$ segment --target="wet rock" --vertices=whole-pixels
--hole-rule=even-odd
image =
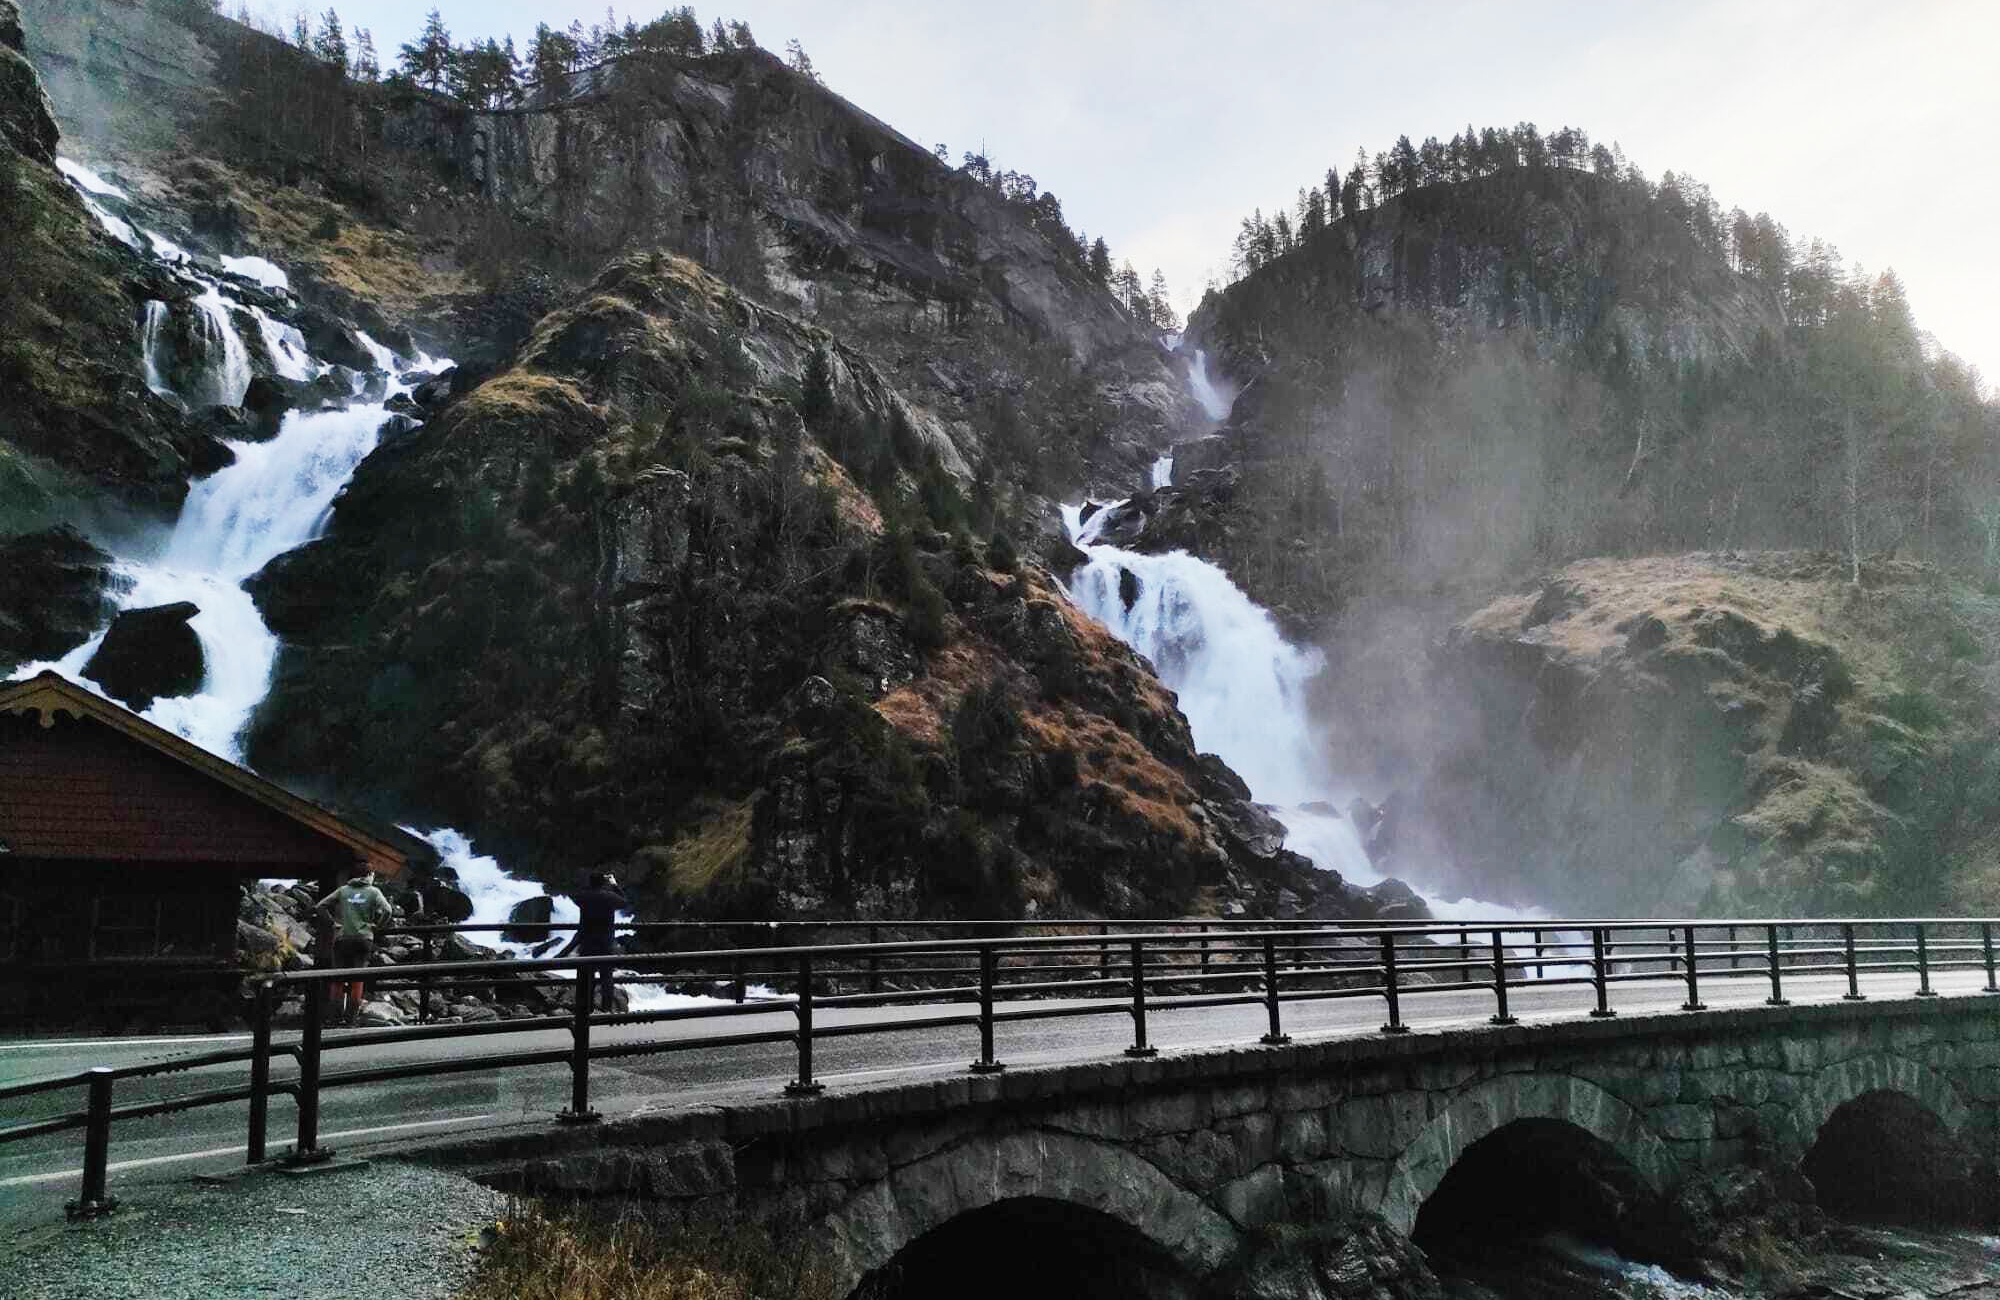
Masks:
[[[1584,604],[1584,596],[1573,583],[1551,580],[1545,582],[1522,622],[1523,631],[1536,628],[1560,618],[1570,610]]]
[[[299,315],[297,323],[311,354],[323,362],[357,371],[372,370],[376,364],[374,356],[360,341],[353,328],[346,322],[319,312],[308,310]]]
[[[276,434],[286,413],[300,404],[307,391],[305,386],[280,377],[260,375],[251,380],[242,400],[241,409],[248,417],[259,437],[267,439]]]
[[[1286,1226],[1272,1231],[1215,1291],[1232,1300],[1443,1300],[1445,1291],[1426,1260],[1424,1252],[1375,1215],[1356,1215],[1306,1227]]]
[[[454,392],[453,377],[456,372],[454,368],[416,386],[410,394],[416,405],[427,410],[440,408],[449,401]]]
[[[516,902],[509,913],[508,922],[511,928],[503,931],[501,936],[504,941],[515,943],[534,943],[550,937],[546,931],[536,928],[550,923],[553,919],[554,899],[545,894]]]
[[[115,614],[114,594],[120,584],[110,568],[112,558],[71,527],[66,525],[0,541],[0,570],[7,578],[0,586],[0,676],[22,661],[56,659],[82,644]]]
[[[221,443],[240,441],[265,441],[276,432],[277,421],[267,422],[240,406],[215,405],[203,408],[190,415],[190,426],[195,433]],[[229,451],[227,463],[233,462],[234,453]]]
[[[187,696],[199,691],[204,679],[205,665],[200,639],[188,621],[201,611],[193,602],[180,602],[169,605],[124,611],[114,619],[99,648],[83,668],[83,676],[98,683],[109,695],[136,710],[145,710],[156,698]]]
[[[385,419],[378,429],[377,438],[378,446],[386,447],[399,442],[423,427],[421,421],[407,414],[396,412]]]
[[[404,1013],[388,1001],[370,1001],[364,1003],[355,1016],[353,1024],[365,1027],[386,1027],[406,1024],[408,1020]]]

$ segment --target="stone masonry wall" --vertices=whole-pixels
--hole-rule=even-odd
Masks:
[[[1871,1090],[1896,1089],[1922,1104],[1986,1161],[2000,1154],[2000,997],[1743,1010],[1334,1041],[1023,1070],[703,1110],[450,1150],[450,1160],[510,1173],[531,1191],[630,1196],[812,1229],[850,1282],[885,1264],[904,1246],[961,1214],[1019,1196],[1058,1200],[1113,1215],[1164,1249],[1195,1277],[1210,1276],[1240,1254],[1255,1229],[1279,1222],[1310,1223],[1349,1213],[1375,1214],[1408,1234],[1423,1202],[1467,1146],[1517,1118],[1565,1120],[1607,1142],[1655,1192],[1669,1193],[1691,1177],[1737,1167],[1794,1168],[1835,1108]]]

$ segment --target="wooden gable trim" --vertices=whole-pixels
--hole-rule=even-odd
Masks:
[[[342,844],[379,874],[399,875],[408,861],[403,850],[240,766],[230,762],[157,725],[118,704],[86,690],[49,669],[31,678],[0,688],[0,715],[34,715],[43,729],[53,728],[59,715],[96,722],[197,771],[326,838]]]

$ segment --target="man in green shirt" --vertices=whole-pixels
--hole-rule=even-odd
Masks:
[[[393,918],[393,911],[386,897],[375,885],[373,873],[360,866],[349,881],[318,902],[317,911],[325,922],[337,925],[333,954],[336,968],[362,968],[368,966],[373,951],[375,927]],[[345,1001],[341,1017],[348,1023],[353,1023],[365,1000],[363,982],[356,980],[341,986]]]

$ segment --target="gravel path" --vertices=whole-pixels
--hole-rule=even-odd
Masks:
[[[0,1292],[15,1300],[220,1300],[265,1296],[304,1300],[447,1300],[474,1266],[480,1231],[498,1217],[508,1198],[461,1177],[391,1161],[295,1177],[265,1171],[216,1185],[190,1184],[146,1188],[105,1219],[86,1224],[44,1223],[0,1241]]]

